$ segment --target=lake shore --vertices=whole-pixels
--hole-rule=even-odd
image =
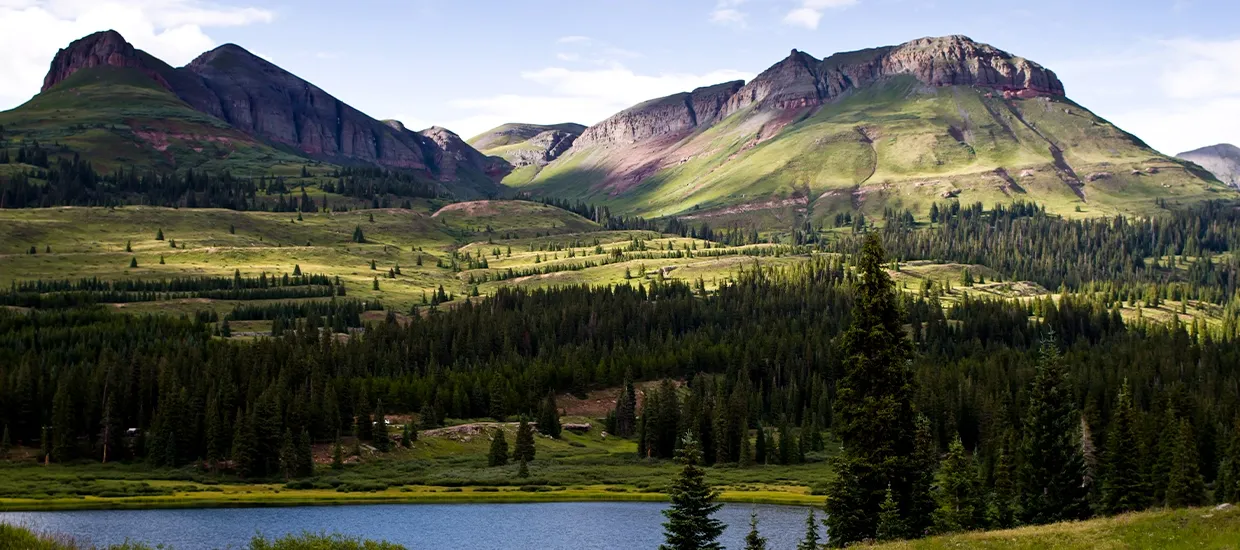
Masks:
[[[368,492],[342,492],[330,490],[292,490],[279,485],[231,485],[227,486],[204,486],[203,490],[151,496],[117,497],[82,496],[34,499],[14,498],[0,498],[0,512],[65,511],[257,507],[328,506],[370,504],[519,503],[558,502],[661,502],[668,498],[663,492],[643,492],[635,488],[610,485],[575,487],[536,486],[532,487],[462,487],[406,486]],[[767,490],[720,490],[719,502],[779,505],[818,506],[824,505],[825,497],[808,494],[801,486]]]

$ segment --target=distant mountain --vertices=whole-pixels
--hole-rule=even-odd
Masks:
[[[778,225],[828,222],[834,214],[859,209],[879,216],[887,208],[908,209],[924,214],[935,201],[954,200],[992,204],[1018,200],[1035,201],[1058,213],[1140,213],[1155,208],[1159,198],[1194,201],[1229,192],[1193,166],[1155,152],[1138,139],[1069,100],[1056,73],[1033,62],[962,36],[918,39],[905,44],[837,54],[821,60],[796,50],[749,82],[729,82],[640,103],[586,129],[569,150],[524,183],[511,177],[505,182],[534,194],[607,204],[615,211],[653,216],[672,215],[728,223],[738,217]]]
[[[527,182],[537,174],[541,167],[553,161],[570,148],[586,128],[583,124],[568,123],[547,125],[508,123],[471,138],[468,142],[485,154],[503,158],[515,168],[504,182],[517,181],[522,183]]]
[[[1219,144],[1177,154],[1178,158],[1196,163],[1213,174],[1221,181],[1233,187],[1240,187],[1240,148],[1230,144]]]
[[[204,152],[228,132],[265,145],[256,158],[247,158],[244,167],[269,161],[290,162],[302,157],[335,164],[364,164],[417,171],[443,183],[468,182],[464,190],[469,197],[498,192],[498,180],[509,171],[503,160],[489,160],[459,139],[443,139],[391,125],[369,117],[312,84],[235,45],[227,44],[203,54],[179,70],[130,45],[118,32],[108,30],[76,40],[54,57],[40,95],[16,109],[0,114],[0,121],[10,132],[47,141],[57,138],[71,146],[93,138],[111,144],[101,150],[84,146],[80,152],[97,158],[103,166],[129,164],[141,158],[112,155],[114,149],[161,147],[166,141],[185,145],[164,156],[160,166],[177,168],[220,165],[218,156],[231,157],[227,151]],[[82,96],[84,86],[92,88],[89,94],[117,107],[80,101],[73,106],[74,114],[60,122],[46,120],[39,109],[50,95],[68,98]],[[160,125],[167,117],[160,109],[177,111],[176,118],[214,129],[210,131]],[[107,131],[88,139],[74,122],[80,118],[107,126]],[[145,89],[139,97],[130,93],[122,102],[109,97],[134,86]],[[209,116],[190,115],[189,110]]]

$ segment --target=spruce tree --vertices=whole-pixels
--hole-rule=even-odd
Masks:
[[[1170,435],[1175,438],[1175,449],[1167,483],[1166,498],[1166,506],[1173,508],[1199,506],[1205,503],[1205,489],[1204,482],[1200,469],[1197,445],[1190,422],[1186,417],[1180,420],[1175,433]]]
[[[157,230],[157,234],[155,238],[155,239],[159,241],[163,241],[164,239],[164,235],[162,231],[162,227]]]
[[[741,434],[740,452],[739,457],[739,466],[743,468],[748,468],[754,466],[753,448],[750,442],[748,429],[742,429]]]
[[[977,469],[972,457],[965,450],[958,435],[949,446],[948,452],[941,464],[938,490],[936,494],[937,506],[934,516],[935,530],[942,533],[974,529],[977,525],[979,504],[976,474]]]
[[[755,441],[754,457],[756,464],[761,465],[767,464],[768,460],[768,454],[766,429],[759,423],[756,434]]]
[[[559,410],[553,393],[548,393],[539,414],[537,427],[539,432],[545,435],[557,439],[561,438],[562,428],[559,415]]]
[[[904,523],[897,503],[890,487],[888,487],[881,505],[876,528],[876,539],[880,541],[896,540],[903,537],[909,531]]]
[[[51,459],[58,462],[63,462],[76,458],[76,436],[74,428],[74,406],[69,383],[66,378],[58,387],[53,399],[52,420],[52,438]]]
[[[1219,503],[1234,503],[1240,501],[1240,416],[1233,423],[1229,442],[1224,451],[1224,455],[1221,461],[1216,483],[1215,496],[1215,501]]]
[[[624,387],[617,400],[614,413],[614,434],[620,437],[632,437],[636,431],[636,392],[631,378],[631,374],[626,372]]]
[[[522,457],[520,461],[518,470],[517,475],[518,478],[528,478],[530,474],[528,467],[528,461]]]
[[[298,477],[299,462],[298,457],[298,453],[290,430],[286,429],[283,434],[279,457],[281,469],[284,475],[285,479],[292,479]]]
[[[1021,509],[1024,520],[1029,523],[1038,524],[1086,518],[1089,512],[1085,482],[1085,465],[1081,445],[1080,417],[1074,405],[1066,372],[1053,339],[1047,338],[1042,342],[1035,374],[1029,393],[1029,402],[1024,423],[1019,478]]]
[[[0,459],[4,459],[8,457],[12,447],[9,428],[8,424],[5,424],[2,437],[0,437]]]
[[[401,441],[401,446],[407,448],[412,447],[413,436],[411,435],[412,431],[408,422],[407,422],[402,426]]]
[[[491,467],[505,466],[508,462],[508,446],[505,437],[504,431],[501,426],[494,431],[489,453],[488,458],[488,465]]]
[[[231,455],[233,463],[238,475],[244,478],[259,475],[259,464],[257,434],[249,416],[238,411],[235,427]]]
[[[530,461],[534,460],[536,451],[535,442],[533,434],[533,430],[527,421],[522,417],[519,424],[513,451],[513,459],[517,461]]]
[[[758,533],[758,519],[756,510],[752,510],[750,518],[750,529],[744,540],[745,544],[744,550],[767,550],[767,540]]]
[[[660,550],[722,550],[723,546],[717,540],[724,530],[726,525],[712,516],[723,506],[715,502],[718,495],[706,482],[704,470],[700,467],[701,455],[697,441],[687,434],[682,440],[677,458],[684,468],[668,490],[671,505],[663,513],[668,520],[663,524],[665,543],[659,546]]]
[[[377,407],[375,414],[373,433],[373,444],[379,452],[387,452],[391,450],[391,441],[388,435],[388,430],[382,403],[380,402]]]
[[[1148,505],[1149,488],[1142,471],[1139,453],[1134,452],[1140,447],[1137,431],[1136,413],[1127,381],[1125,381],[1120,390],[1107,434],[1107,441],[1104,456],[1104,473],[1102,483],[1101,507],[1106,513],[1115,514],[1145,509]]]
[[[312,442],[308,430],[303,428],[300,433],[297,443],[297,472],[298,477],[308,477],[313,475],[314,463]]]
[[[1016,474],[1010,434],[1005,434],[1002,438],[995,460],[992,483],[992,490],[988,496],[987,511],[987,523],[991,526],[999,528],[1009,528],[1014,526],[1016,522],[1016,499],[1015,478]]]
[[[135,257],[131,257],[131,261],[129,265],[129,268],[136,268],[138,267],[138,263],[136,259],[136,255]]]
[[[885,254],[877,234],[872,233],[866,236],[858,264],[860,275],[856,288],[851,324],[842,336],[843,372],[837,384],[833,428],[842,445],[842,450],[835,458],[836,477],[829,483],[826,510],[830,545],[838,546],[875,537],[885,493],[889,485],[907,531],[902,536],[920,535],[930,525],[933,502],[926,493],[926,475],[933,470],[934,450],[921,448],[927,444],[919,434],[918,415],[913,403],[916,386],[910,366],[912,348],[907,338],[894,284],[885,270]]]
[[[821,538],[818,531],[818,522],[813,508],[810,508],[806,520],[806,530],[803,537],[797,546],[797,550],[818,550]]]
[[[338,432],[333,443],[332,450],[332,457],[331,468],[338,470],[343,468],[344,464],[343,450],[339,434]]]

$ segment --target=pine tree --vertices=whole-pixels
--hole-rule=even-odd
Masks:
[[[797,550],[817,550],[820,546],[820,536],[818,530],[818,522],[813,508],[810,508],[807,514],[805,535],[797,545]]]
[[[388,430],[382,403],[380,402],[377,407],[374,419],[373,438],[373,444],[378,451],[386,453],[391,450],[391,441],[388,434]]]
[[[129,253],[133,252],[132,251],[131,241],[127,240],[125,247],[125,252]]]
[[[722,550],[722,546],[717,540],[725,528],[724,524],[713,516],[722,505],[714,502],[718,494],[705,482],[705,471],[699,467],[701,456],[697,441],[687,434],[683,440],[677,457],[683,468],[680,474],[669,489],[670,507],[662,512],[668,518],[664,525],[665,543],[659,546],[660,550]]]
[[[508,446],[505,437],[504,431],[501,427],[494,430],[488,458],[488,465],[492,467],[505,466],[508,462]]]
[[[1009,528],[1015,525],[1016,513],[1015,466],[1013,458],[1010,434],[1004,434],[995,459],[991,492],[988,496],[987,523],[991,526],[999,528]]]
[[[401,446],[407,448],[412,447],[413,436],[411,435],[412,431],[410,427],[410,423],[406,422],[402,427],[401,440]]]
[[[560,438],[562,431],[562,426],[560,420],[558,406],[553,393],[548,393],[540,412],[537,423],[538,431],[545,435],[556,439]]]
[[[884,500],[880,507],[880,511],[876,528],[876,539],[880,541],[886,541],[900,539],[908,532],[908,528],[903,522],[900,511],[890,487],[886,489]]]
[[[66,378],[58,387],[53,399],[52,422],[52,440],[51,455],[53,461],[63,462],[76,458],[76,437],[74,427],[74,406],[69,383]]]
[[[1139,448],[1135,411],[1127,380],[1120,390],[1108,431],[1104,462],[1104,474],[1102,482],[1102,498],[1101,507],[1106,513],[1115,514],[1145,509],[1148,505],[1149,488],[1142,472],[1139,453],[1133,452]]]
[[[902,536],[920,535],[930,525],[933,501],[928,494],[927,477],[933,470],[934,450],[924,448],[929,442],[921,436],[917,412],[912,401],[916,388],[909,362],[913,351],[906,335],[894,284],[885,270],[884,251],[877,235],[872,233],[866,236],[859,262],[860,279],[857,283],[851,324],[842,337],[844,362],[842,376],[837,384],[833,430],[842,443],[842,450],[835,458],[837,477],[829,484],[826,510],[830,544],[838,546],[875,537],[885,491],[890,487],[906,531]]]
[[[756,510],[751,510],[750,521],[750,529],[744,540],[745,544],[744,550],[767,550],[767,540],[758,533],[758,519]]]
[[[1022,513],[1026,522],[1037,524],[1085,518],[1089,512],[1085,482],[1085,464],[1081,448],[1080,417],[1073,403],[1066,373],[1053,340],[1048,338],[1043,340],[1034,379],[1029,392],[1029,402],[1023,427],[1024,438],[1022,443],[1019,482]]]
[[[755,442],[755,449],[754,456],[756,464],[763,465],[768,463],[768,453],[766,429],[759,423],[756,433]]]
[[[428,430],[438,427],[438,422],[437,413],[434,409],[433,405],[428,401],[423,404],[419,414],[419,420],[421,429]]]
[[[233,463],[238,475],[242,477],[251,477],[259,474],[259,463],[257,435],[250,417],[238,411],[231,455]]]
[[[1180,420],[1175,433],[1175,449],[1167,483],[1166,498],[1166,506],[1174,508],[1199,506],[1205,503],[1205,489],[1203,477],[1200,470],[1198,449],[1191,425],[1187,417]]]
[[[528,478],[530,474],[528,467],[528,461],[522,457],[519,464],[519,468],[517,474],[517,478]]]
[[[373,280],[372,288],[375,292],[376,291],[380,290],[380,286],[378,281],[376,277]]]
[[[739,466],[743,468],[748,468],[754,466],[753,448],[750,442],[748,429],[742,429],[741,434],[741,438],[739,458]]]
[[[159,241],[163,241],[164,239],[164,235],[162,231],[162,227],[157,230],[157,234],[155,238],[155,239]]]
[[[9,428],[8,424],[5,424],[2,437],[0,437],[0,459],[4,459],[8,457],[12,447]]]
[[[533,430],[527,421],[522,417],[519,424],[513,451],[513,459],[517,461],[530,461],[534,460],[536,451],[535,442],[533,434]]]
[[[297,469],[296,473],[298,477],[308,477],[313,475],[314,464],[313,459],[313,451],[311,439],[308,431],[304,427],[300,433],[297,443]]]
[[[1240,501],[1240,416],[1233,423],[1229,444],[1224,451],[1224,456],[1221,462],[1216,482],[1215,501],[1219,503],[1231,503]]]
[[[617,401],[614,413],[614,434],[620,437],[632,437],[636,431],[636,392],[631,377],[631,373],[626,372],[624,388]]]
[[[286,429],[283,436],[279,456],[280,466],[286,480],[297,477],[298,469],[298,455],[294,440],[290,430]]]
[[[935,511],[935,528],[937,532],[944,533],[974,529],[977,525],[979,507],[977,489],[976,466],[971,455],[966,452],[958,435],[949,446],[949,450],[940,467],[940,481],[936,497],[938,505]]]
[[[166,265],[165,259],[164,255],[161,254],[160,257],[159,264],[162,265]]]
[[[338,432],[333,443],[331,468],[338,470],[343,468],[344,464],[343,450],[339,434]]]
[[[139,265],[136,259],[136,255],[135,257],[131,257],[131,261],[129,265],[129,268],[137,268]]]

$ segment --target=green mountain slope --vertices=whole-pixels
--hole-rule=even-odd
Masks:
[[[515,123],[508,123],[471,138],[468,143],[486,155],[503,158],[514,168],[502,181],[507,185],[524,185],[535,177],[544,166],[553,161],[569,149],[587,127],[573,123],[546,125]]]
[[[716,87],[644,103],[589,129],[571,149],[526,182],[504,180],[526,192],[610,205],[613,210],[651,217],[674,216],[730,223],[738,218],[778,226],[810,220],[818,224],[839,212],[855,210],[880,215],[885,208],[907,209],[923,216],[934,202],[949,200],[994,204],[1019,200],[1034,201],[1064,215],[1147,214],[1161,200],[1184,203],[1236,195],[1197,166],[1161,154],[1063,95],[1053,73],[992,48],[984,54],[1014,65],[1017,76],[1039,70],[1050,76],[1026,86],[992,82],[956,84],[926,81],[951,72],[938,70],[923,76],[918,68],[865,81],[846,76],[892,65],[865,62],[870,56],[896,60],[906,46],[837,55],[820,62],[797,52],[736,92]],[[953,37],[927,41],[965,40]]]
[[[67,154],[77,153],[93,161],[99,170],[136,166],[166,170],[190,168],[217,171],[227,169],[237,173],[252,172],[261,173],[271,166],[282,163],[301,163],[305,160],[262,143],[213,117],[195,110],[138,68],[99,66],[82,69],[15,109],[0,113],[0,123],[11,146],[23,140],[36,141],[45,146],[56,144],[64,146]]]

